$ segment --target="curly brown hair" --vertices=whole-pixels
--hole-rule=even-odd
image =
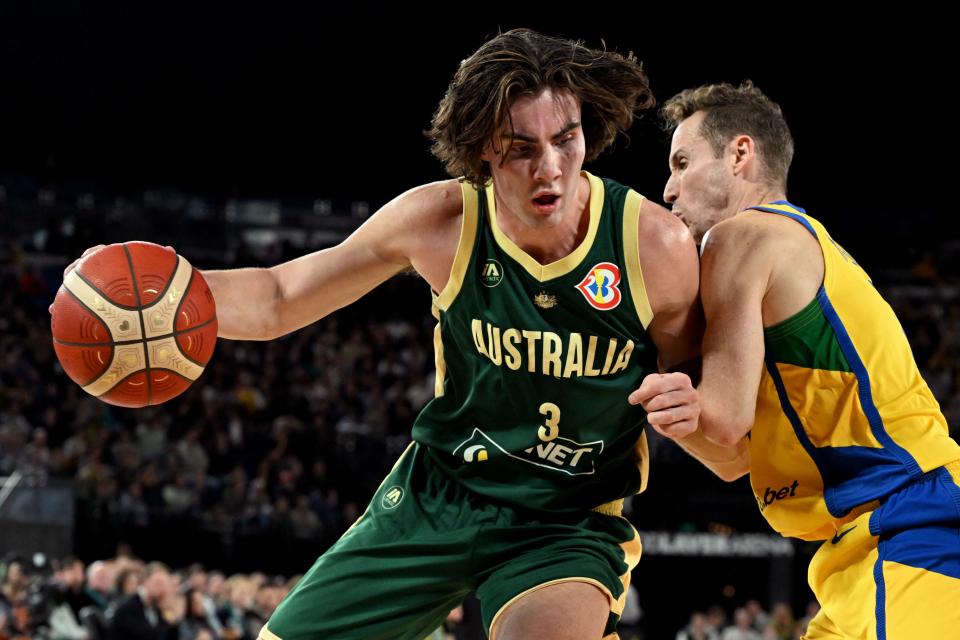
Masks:
[[[674,130],[680,123],[698,111],[706,111],[699,132],[710,144],[715,156],[719,158],[729,141],[740,134],[747,134],[755,141],[767,181],[785,189],[787,176],[794,152],[794,142],[779,105],[772,101],[748,80],[738,87],[725,83],[705,85],[685,90],[666,101],[660,111],[668,131]]]
[[[491,176],[489,164],[480,158],[484,149],[505,122],[511,127],[509,108],[518,96],[537,94],[545,88],[568,90],[579,99],[586,150],[585,161],[594,159],[630,127],[637,112],[655,105],[648,78],[634,55],[587,48],[582,42],[546,36],[528,29],[517,29],[500,34],[488,41],[461,64],[438,107],[427,135],[433,142],[431,152],[443,162],[450,176],[463,176],[476,186],[483,186]]]

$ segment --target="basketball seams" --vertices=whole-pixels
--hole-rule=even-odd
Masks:
[[[182,261],[186,262],[179,254],[175,254],[175,258],[173,269],[170,274],[165,280],[164,288],[158,293],[155,301],[148,306],[147,308],[154,306],[164,297],[170,288],[179,269]]]
[[[130,340],[140,340],[143,336],[142,331],[136,331],[137,324],[133,314],[136,310],[117,305],[101,291],[90,285],[87,280],[74,270],[64,280],[63,289],[72,294],[72,298],[77,300],[81,305],[95,315],[106,327],[111,340],[115,341],[119,338],[124,338]],[[133,332],[123,327],[123,322],[132,322]]]
[[[174,315],[174,329],[176,326],[176,319],[181,312],[182,307],[188,296],[193,286],[195,275],[191,268],[191,276],[178,302]]]
[[[108,324],[91,308],[70,289],[65,284],[62,288],[68,296],[72,299],[84,309],[89,312],[90,317],[91,317],[102,326],[105,331],[106,335],[112,338],[112,332]],[[113,345],[114,341],[99,343],[76,343],[77,345],[98,346]],[[69,346],[75,346],[71,343],[61,341],[54,337],[54,340]]]
[[[217,320],[214,302],[200,273],[183,257],[145,242],[119,243],[106,248],[109,255],[84,265],[86,275],[74,268],[65,278],[59,306],[70,309],[54,316],[52,341],[61,359],[71,367],[71,377],[86,392],[108,403],[129,407],[153,406],[180,395],[202,374],[215,346]],[[116,295],[132,304],[117,304],[108,293],[121,285]],[[133,296],[126,282],[133,282]],[[181,329],[179,316],[185,318]]]
[[[211,319],[199,325],[194,326],[187,330],[183,330],[172,335],[179,346],[179,342],[175,339],[184,334],[189,333],[202,328],[214,322],[215,318],[211,318]],[[205,368],[206,364],[194,359],[184,350],[180,348],[180,352],[183,357],[197,365]]]
[[[145,337],[157,337],[157,332],[167,336],[176,329],[176,315],[185,294],[193,277],[193,268],[187,260],[177,255],[177,267],[168,282],[163,295],[157,297],[153,302],[143,307]],[[153,328],[160,321],[162,328],[158,331]],[[178,298],[175,302],[168,297],[174,297]]]
[[[141,335],[146,339],[146,325],[144,321],[141,300],[136,272],[133,263],[132,256],[126,243],[121,245],[127,260],[133,284],[135,298],[137,303],[137,310],[140,321],[141,331]],[[150,363],[148,347],[146,340],[143,340],[143,347],[145,366],[144,370],[147,388],[146,397],[146,406],[152,405],[152,386],[150,376]]]
[[[179,330],[158,336],[149,337],[144,340],[140,339],[118,341],[100,342],[82,342],[66,341],[53,337],[54,341],[61,345],[75,347],[122,346],[144,342],[151,342],[172,337],[175,338],[205,327],[215,321],[215,317],[204,322],[186,329]],[[202,362],[193,361],[202,366],[205,366]],[[97,317],[98,320],[102,321]]]
[[[140,369],[125,376],[121,379],[110,389],[99,396],[101,398],[112,393],[118,389],[124,384],[128,382],[130,378],[144,372],[144,369]],[[169,373],[181,379],[189,384],[193,382],[189,379],[174,371],[169,371]],[[143,405],[125,405],[117,403],[115,398],[110,401],[118,406],[123,406],[131,408],[139,408]]]
[[[111,305],[127,311],[137,311],[139,306],[133,306],[121,304],[115,301],[113,298],[98,287],[77,268],[72,272],[89,287]],[[139,295],[135,287],[134,290],[136,296],[139,304]]]
[[[61,366],[64,370],[81,388],[85,388],[93,384],[109,372],[113,364],[116,353],[112,343],[101,343],[94,345],[86,343],[63,343],[54,339],[54,342],[62,346],[76,348],[87,348],[92,347],[97,348],[110,347],[110,358],[105,364],[102,370],[93,374],[88,378],[78,379],[68,371],[66,367],[61,360]],[[80,356],[85,358],[85,354]]]

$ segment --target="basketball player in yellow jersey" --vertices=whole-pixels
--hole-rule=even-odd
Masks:
[[[779,107],[749,83],[743,86],[711,85],[685,91],[665,103],[663,115],[674,130],[670,158],[671,175],[663,196],[701,244],[701,295],[707,321],[703,350],[703,372],[697,395],[683,374],[650,375],[630,399],[644,405],[654,426],[674,412],[700,406],[699,428],[691,433],[728,448],[723,478],[731,480],[749,471],[758,507],[772,526],[784,535],[823,542],[809,569],[809,582],[823,607],[804,635],[808,640],[861,638],[897,640],[960,639],[960,447],[952,440],[936,401],[920,375],[900,323],[857,263],[812,216],[786,200],[786,178],[793,151],[792,139]],[[697,457],[711,459],[694,444],[689,426],[658,428]]]

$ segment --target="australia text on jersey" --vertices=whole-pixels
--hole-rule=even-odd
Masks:
[[[566,378],[577,376],[588,377],[611,375],[627,369],[635,346],[633,341],[629,339],[620,347],[616,338],[607,339],[592,335],[586,337],[579,333],[570,333],[565,343],[559,334],[552,332],[510,328],[505,329],[479,319],[472,319],[471,326],[473,340],[479,353],[489,359],[496,366],[505,366],[514,371],[524,368],[524,359],[527,372]]]

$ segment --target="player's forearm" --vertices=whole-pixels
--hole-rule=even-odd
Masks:
[[[203,275],[215,299],[218,324],[218,336],[222,338],[241,340],[268,340],[280,335],[277,307],[281,293],[279,285],[275,277],[269,269],[251,268],[218,271],[204,271]]]
[[[745,436],[733,446],[721,446],[708,439],[698,427],[698,430],[685,437],[673,440],[692,456],[698,460],[722,479],[728,482],[735,480],[749,472],[749,455]]]

